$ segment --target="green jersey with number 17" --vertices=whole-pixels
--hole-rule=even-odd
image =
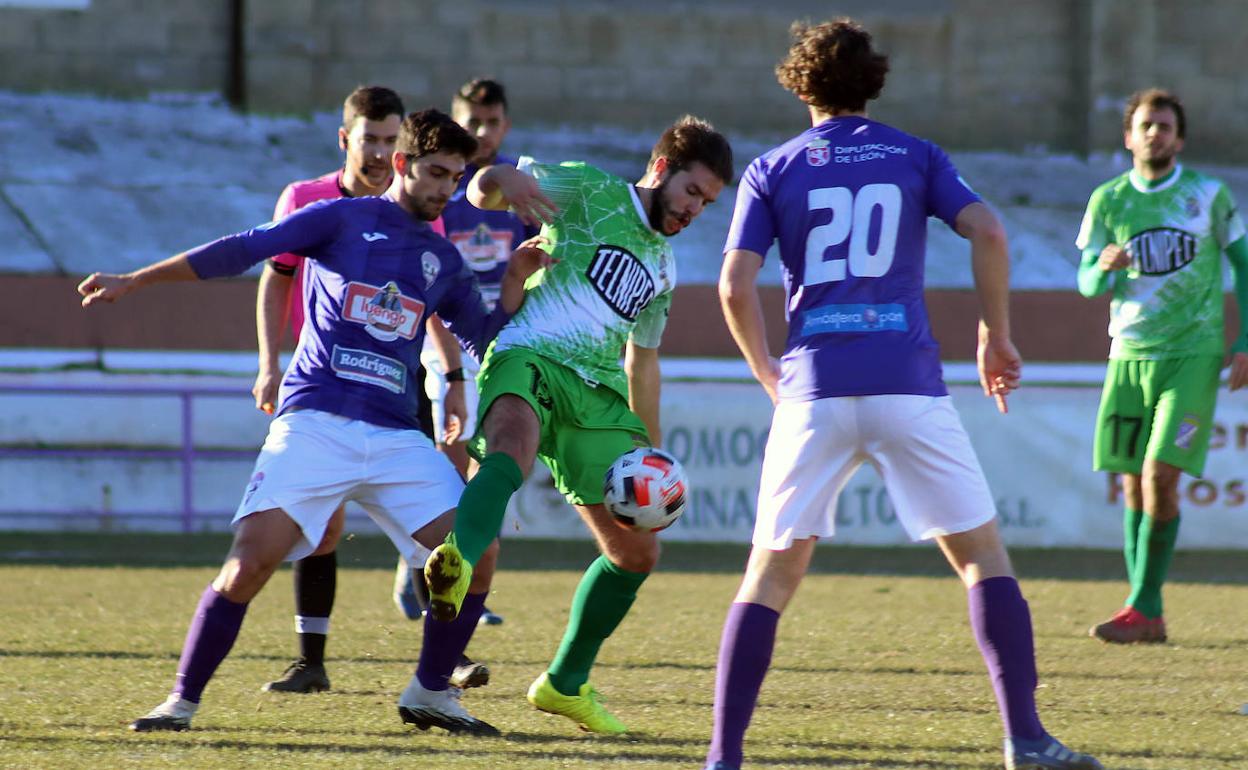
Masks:
[[[499,334],[492,349],[526,348],[572,369],[591,385],[604,384],[628,398],[627,379],[619,363],[622,347],[629,338],[639,347],[658,348],[665,325],[676,280],[674,257],[666,238],[651,228],[633,184],[581,162],[545,164],[523,157],[517,167],[536,178],[542,192],[560,209],[553,222],[540,231],[551,243],[550,254],[559,261],[529,277],[524,305]]]
[[[1109,331],[1112,338],[1110,358],[1155,360],[1203,355],[1222,355],[1224,348],[1222,252],[1246,233],[1229,190],[1222,182],[1179,165],[1170,176],[1151,187],[1134,170],[1104,183],[1092,193],[1076,244],[1081,250],[1098,252],[1111,243],[1124,247],[1131,259],[1127,268],[1110,274],[1113,293]]]

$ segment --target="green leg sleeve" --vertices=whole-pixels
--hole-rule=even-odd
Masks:
[[[523,476],[518,466],[510,456],[501,452],[495,452],[485,457],[481,462],[478,472],[468,483],[461,496],[454,526],[454,534],[462,557],[475,566],[484,552],[499,533],[509,499],[523,482]]]
[[[1137,543],[1139,536],[1139,531],[1144,515],[1142,511],[1134,510],[1127,508],[1124,512],[1123,526],[1124,530],[1124,558],[1127,576],[1133,591],[1136,587],[1135,578],[1135,569],[1137,558]]]
[[[1149,618],[1161,617],[1163,613],[1162,588],[1172,559],[1180,523],[1179,516],[1167,522],[1156,522],[1151,516],[1145,516],[1139,531],[1133,589],[1127,603]]]
[[[560,692],[566,695],[577,695],[581,685],[588,681],[589,673],[602,644],[613,632],[626,615],[648,573],[637,573],[624,570],[610,562],[605,556],[600,556],[587,568],[574,597],[566,631],[558,651],[548,671],[551,683]]]

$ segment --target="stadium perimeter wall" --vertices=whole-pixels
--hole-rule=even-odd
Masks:
[[[787,47],[787,28],[792,19],[848,14],[865,21],[892,57],[892,82],[873,114],[954,148],[1112,150],[1120,143],[1115,120],[1125,93],[1155,83],[1177,89],[1196,115],[1189,144],[1196,158],[1248,162],[1248,145],[1239,140],[1239,127],[1248,121],[1248,89],[1239,76],[1248,58],[1248,4],[1238,0],[854,0],[829,3],[802,0],[687,2],[668,0],[459,0],[447,3],[430,0],[255,0],[233,3],[196,0],[82,0],[75,2],[29,0],[14,7],[0,5],[0,88],[140,96],[163,91],[214,91],[235,94],[250,108],[264,112],[331,110],[357,83],[380,82],[396,87],[414,104],[442,104],[455,86],[472,76],[493,73],[513,89],[517,120],[658,127],[684,111],[700,113],[739,133],[789,129],[800,107],[775,84],[771,69]],[[232,11],[238,6],[241,48],[231,48]],[[244,66],[231,67],[235,50]]]

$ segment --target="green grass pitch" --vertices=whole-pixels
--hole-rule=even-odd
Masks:
[[[327,656],[333,691],[304,697],[260,693],[260,684],[279,675],[295,653],[290,573],[284,568],[253,604],[233,652],[208,687],[192,732],[133,735],[124,726],[162,700],[169,687],[190,612],[229,543],[223,536],[0,534],[0,768],[508,768],[700,768],[710,730],[715,661],[721,624],[746,557],[745,547],[668,544],[660,571],[645,586],[633,612],[603,650],[593,681],[633,733],[620,739],[584,735],[563,719],[537,713],[524,702],[524,690],[554,653],[580,569],[594,556],[589,543],[507,541],[490,606],[507,618],[504,626],[480,629],[469,652],[492,666],[494,681],[464,697],[467,708],[503,729],[503,739],[479,739],[418,732],[398,722],[394,701],[413,670],[421,629],[398,614],[389,600],[393,552],[382,539],[355,536],[341,545],[339,587]],[[822,546],[811,573],[781,624],[778,647],[747,741],[747,768],[788,768],[986,770],[1000,767],[1000,719],[966,620],[964,594],[933,548],[855,549]],[[1248,699],[1248,553],[1178,553],[1166,595],[1171,644],[1110,648],[1086,637],[1086,628],[1109,614],[1124,597],[1119,555],[1107,552],[1019,551],[1014,556],[1034,617],[1041,682],[1038,698],[1045,723],[1065,743],[1096,754],[1112,770],[1230,770],[1248,767],[1248,717],[1236,713]]]

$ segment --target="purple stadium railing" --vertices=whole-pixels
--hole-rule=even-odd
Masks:
[[[234,511],[195,512],[193,504],[193,478],[195,460],[203,458],[232,459],[253,458],[257,450],[212,450],[196,448],[193,433],[193,399],[200,396],[226,396],[251,397],[244,388],[147,386],[108,387],[21,385],[0,384],[0,394],[106,396],[177,396],[180,400],[181,422],[181,441],[178,449],[131,449],[108,447],[43,448],[39,447],[0,447],[0,458],[17,457],[48,457],[81,458],[110,457],[144,459],[176,459],[180,460],[181,490],[180,518],[183,532],[192,532],[197,518],[232,516]],[[101,518],[106,517],[149,518],[169,518],[170,514],[150,511],[82,510],[42,511],[35,513],[0,509],[0,516],[12,518],[27,517]]]

